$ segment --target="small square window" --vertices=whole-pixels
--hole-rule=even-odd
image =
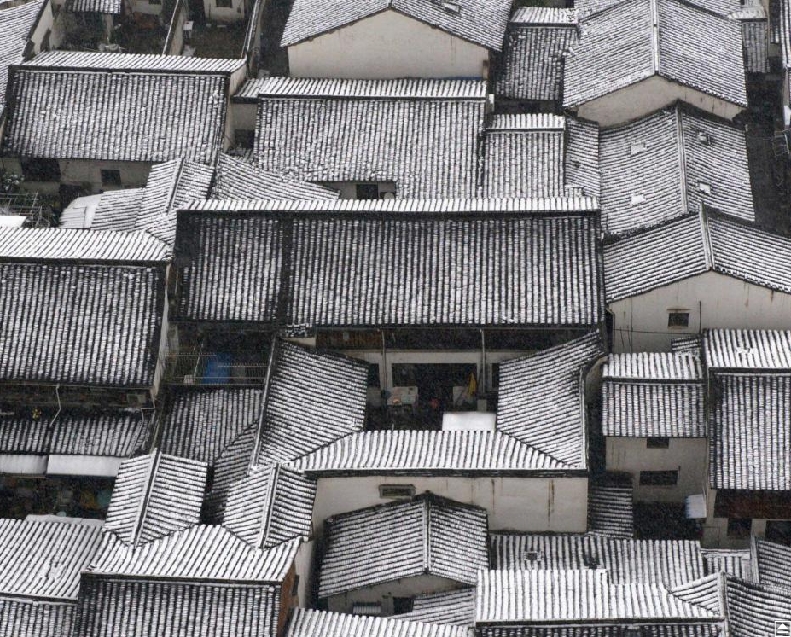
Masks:
[[[377,184],[373,183],[367,184],[356,184],[356,198],[360,200],[370,200],[379,198],[379,189]]]
[[[383,484],[379,486],[380,497],[397,499],[404,498],[412,498],[415,494],[415,486],[408,484],[401,485],[393,484]]]
[[[119,170],[101,170],[101,180],[103,186],[121,186],[121,176]]]
[[[739,538],[746,538],[750,536],[752,525],[752,519],[733,518],[735,519],[728,519],[727,533],[728,537]]]
[[[379,363],[369,363],[368,368],[368,387],[381,388],[380,373]]]
[[[232,6],[232,0],[215,0],[216,6],[219,8],[231,8]]]
[[[675,486],[678,482],[678,470],[672,471],[644,471],[640,472],[639,484],[645,486]]]
[[[669,447],[670,439],[667,437],[648,437],[647,440],[647,448],[652,449],[668,449]]]
[[[57,159],[29,159],[21,161],[22,172],[26,180],[31,181],[59,181],[61,177],[60,165]]]
[[[689,327],[690,312],[673,310],[668,312],[668,327],[673,328],[685,328]]]

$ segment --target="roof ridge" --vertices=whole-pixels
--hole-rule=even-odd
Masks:
[[[705,204],[701,203],[699,215],[700,223],[701,235],[707,268],[709,270],[716,270],[716,262],[713,245],[711,239],[710,229]]]
[[[652,65],[654,68],[654,74],[661,75],[660,66],[659,27],[659,19],[658,0],[649,0],[649,6],[651,14],[651,37],[652,59]]]
[[[689,215],[688,191],[688,187],[686,169],[686,156],[685,141],[683,129],[683,122],[681,109],[677,102],[674,107],[677,132],[678,158],[679,162],[679,175],[681,191],[681,196],[684,216]],[[654,2],[657,0],[650,0]]]
[[[271,525],[272,511],[274,500],[277,490],[276,484],[279,479],[280,471],[280,463],[275,463],[269,471],[271,476],[268,482],[268,493],[265,499],[262,523],[258,535],[256,542],[256,546],[260,548],[265,543],[269,533]]]
[[[130,543],[133,549],[136,549],[145,523],[148,512],[148,503],[155,479],[157,470],[159,466],[161,457],[161,452],[158,447],[150,459],[148,465],[148,472],[146,488],[143,492],[136,517],[136,523]]]

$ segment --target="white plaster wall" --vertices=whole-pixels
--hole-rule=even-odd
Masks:
[[[698,334],[701,329],[714,328],[791,329],[791,295],[774,291],[714,272],[709,272],[643,294],[608,305],[614,317],[613,348],[614,352],[669,351],[672,339],[688,334]],[[688,328],[680,329],[666,327],[669,309],[682,309],[690,312],[690,324]]]
[[[44,475],[47,467],[47,455],[21,454],[0,454],[0,474],[21,475]]]
[[[480,477],[383,476],[337,477],[319,478],[317,495],[313,513],[314,533],[321,534],[324,520],[330,516],[393,501],[379,496],[379,484],[410,484],[415,486],[416,495],[428,491],[453,500],[482,507],[488,510],[489,530],[580,532],[586,531],[588,481],[587,477],[554,478]]]
[[[488,71],[489,52],[486,48],[473,44],[392,10],[387,10],[337,30],[297,44],[288,48],[289,68],[290,75],[296,77],[331,77],[372,79],[410,77],[449,77],[482,78]]]
[[[59,160],[61,170],[61,184],[77,185],[88,184],[92,193],[114,189],[103,187],[101,179],[101,170],[119,170],[121,178],[121,187],[140,187],[145,186],[152,164],[145,162],[125,162],[82,160]]]
[[[48,0],[45,4],[41,12],[38,20],[31,34],[31,41],[34,45],[33,52],[35,54],[42,52],[43,39],[46,33],[50,31],[49,43],[50,49],[57,48],[62,40],[62,34],[60,29],[56,28],[52,2]]]
[[[393,611],[392,597],[409,597],[424,594],[438,593],[452,590],[462,587],[463,585],[447,578],[428,575],[423,575],[414,577],[403,578],[333,596],[327,598],[329,611],[336,612],[351,613],[353,605],[357,603],[382,603],[382,615],[392,615]]]
[[[713,114],[731,120],[745,108],[667,80],[659,76],[653,76],[642,81],[578,106],[578,115],[583,118],[592,120],[603,126],[611,126],[637,119],[680,100]]]
[[[380,196],[385,193],[394,193],[397,198],[398,190],[396,182],[319,182],[324,186],[330,189],[338,191],[341,199],[357,199],[356,185],[364,183],[378,183]]]
[[[133,12],[137,14],[156,15],[161,15],[163,7],[162,3],[156,4],[151,3],[146,0],[133,0]]]
[[[298,597],[298,605],[303,608],[308,607],[310,602],[312,571],[312,564],[316,543],[314,539],[309,541],[303,541],[300,545],[294,562],[295,572],[299,579],[297,591]]]
[[[635,500],[644,501],[683,502],[687,495],[704,493],[706,488],[706,462],[708,450],[707,440],[703,438],[670,438],[668,449],[648,449],[647,438],[606,437],[606,462],[608,471],[631,473]],[[640,486],[639,481],[640,471],[668,471],[679,470],[679,479],[676,486]]]
[[[116,477],[120,466],[124,459],[106,456],[82,455],[49,455],[47,470],[47,475],[62,475],[108,477]]]
[[[252,130],[256,130],[257,108],[257,104],[253,103],[237,101],[231,101],[229,109],[229,118],[234,130],[240,129]]]

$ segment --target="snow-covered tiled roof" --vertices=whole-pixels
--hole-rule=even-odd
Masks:
[[[153,383],[165,296],[165,267],[147,267],[136,265],[102,265],[70,263],[7,263],[0,263],[0,316],[4,316],[0,328],[0,378],[6,380],[123,386],[128,388],[149,386]]]
[[[120,15],[122,12],[122,0],[75,0],[70,6],[71,10],[76,13],[97,13],[111,15]]]
[[[2,116],[5,105],[5,93],[8,80],[8,67],[22,62],[25,51],[29,38],[44,5],[44,0],[30,0],[16,6],[10,2],[0,6],[0,30],[3,35],[0,39],[0,116]]]
[[[519,325],[538,324],[589,325],[597,322],[600,314],[595,218],[587,215],[490,215],[486,218],[465,215],[373,214],[354,219],[339,215],[285,217],[277,214],[241,215],[192,211],[179,216],[179,247],[185,257],[181,271],[180,316],[195,320],[241,320],[272,323],[277,313],[289,324],[314,326],[391,325]],[[506,289],[532,289],[531,298],[506,295]],[[282,284],[287,286],[286,303],[278,310]],[[457,263],[478,263],[480,268],[457,270]],[[283,236],[291,237],[288,247]]]
[[[124,543],[133,546],[138,546],[198,524],[206,486],[207,466],[202,462],[157,453],[124,461],[120,466],[107,514],[105,530],[113,532]]]
[[[319,199],[323,200],[338,199],[338,192],[307,182],[290,180],[273,173],[264,171],[247,161],[221,153],[218,160],[215,179],[211,191],[211,197],[215,199],[263,199],[286,200]]]
[[[712,487],[716,489],[779,491],[791,491],[791,375],[724,374],[715,376],[715,401],[711,407],[709,480]]]
[[[318,5],[307,0],[294,0],[281,40],[281,46],[287,47],[343,27],[373,15],[390,10],[407,16],[468,41],[496,51],[500,51],[511,5],[508,0],[459,0],[451,5],[434,0],[366,0],[350,3],[343,0],[328,0]]]
[[[767,20],[765,19],[742,19],[742,29],[745,58],[745,68],[748,73],[767,73],[769,69],[769,28]]]
[[[771,371],[791,371],[791,331],[773,330],[730,329],[708,329],[703,335],[703,349],[708,369],[724,371],[736,370]]]
[[[564,80],[564,106],[576,107],[656,75],[739,106],[747,107],[747,100],[742,47],[742,24],[678,0],[623,0],[585,18],[585,9],[580,9],[580,41],[566,58]]]
[[[325,522],[324,547],[318,581],[318,596],[323,598],[399,579],[427,574],[452,580],[462,585],[475,584],[477,569],[488,567],[487,532],[487,514],[485,509],[459,503],[432,495],[420,495],[409,501],[389,503],[334,516]]]
[[[318,476],[339,473],[371,474],[431,471],[435,474],[445,474],[478,472],[491,473],[511,473],[561,471],[565,469],[565,464],[511,436],[498,432],[464,431],[395,431],[362,431],[340,439],[292,462],[294,468]]]
[[[102,70],[88,65],[82,67],[22,65],[11,69],[8,89],[14,107],[8,111],[3,151],[12,156],[27,158],[160,162],[183,156],[196,161],[213,162],[223,145],[229,79],[221,73],[154,73],[141,69],[127,70],[119,67]]]
[[[633,538],[634,531],[633,486],[631,476],[611,473],[589,479],[588,492],[588,532],[610,537],[619,538]]]
[[[399,615],[398,619],[436,624],[446,624],[470,627],[474,624],[475,598],[475,590],[470,588],[445,592],[419,595],[414,598],[412,610]]]
[[[754,221],[754,210],[747,156],[747,146],[744,129],[726,121],[712,118],[692,109],[678,105],[622,126],[602,131],[600,136],[602,225],[607,234],[624,234],[699,211],[702,204],[723,214],[749,221]]]
[[[791,596],[788,590],[763,586],[745,581],[732,577],[727,577],[726,582],[725,598],[727,605],[729,634],[733,637],[775,637],[777,623],[779,618],[791,617]]]
[[[484,125],[485,83],[476,81],[448,80],[314,80],[275,78],[261,86],[254,152],[259,167],[295,180],[317,182],[395,182],[398,198],[449,198],[477,196],[481,134]]]
[[[595,332],[526,357],[501,362],[497,414],[497,429],[562,462],[568,469],[582,469],[587,467],[586,421],[585,415],[584,373],[604,352],[600,337]]]
[[[105,53],[83,52],[54,50],[42,53],[22,65],[26,67],[60,67],[73,70],[87,70],[140,71],[152,73],[190,73],[229,74],[240,69],[245,64],[242,59],[185,57],[180,55],[139,54],[135,53]]]
[[[602,369],[602,428],[604,436],[655,437],[706,437],[705,395],[700,357],[689,354],[665,353],[612,354]]]
[[[507,28],[502,59],[495,72],[495,93],[500,98],[533,101],[559,101],[561,97],[563,74],[563,55],[576,44],[578,38],[576,10],[546,7],[519,7],[511,19]]]
[[[85,263],[118,262],[132,263],[163,262],[168,259],[168,251],[164,243],[143,232],[125,233],[110,231],[87,231],[79,229],[49,228],[0,228],[0,260],[7,262],[12,261],[32,262],[36,261],[77,261]]]
[[[791,595],[791,546],[772,542],[753,536],[751,540],[752,555],[754,560],[754,568],[759,583],[763,586],[784,588],[788,590],[789,595]]]
[[[151,433],[151,424],[148,417],[139,410],[126,409],[110,410],[95,410],[65,409],[57,415],[46,409],[37,419],[29,415],[0,415],[0,453],[16,453],[41,455],[49,454],[124,457],[129,457],[144,450]]]
[[[122,232],[131,232],[135,230],[135,222],[139,213],[145,188],[132,188],[104,192],[101,196],[95,210],[92,222],[89,227],[93,230],[114,230]],[[63,214],[61,220],[61,227],[66,227],[63,223]],[[85,227],[84,223],[79,227]]]
[[[224,526],[250,544],[260,548],[269,548],[293,538],[310,536],[313,506],[316,493],[316,482],[286,467],[278,465],[253,466],[249,476],[234,485],[229,494],[224,516]]]
[[[705,272],[712,271],[780,292],[791,293],[791,241],[787,238],[767,232],[756,227],[724,216],[710,214],[707,219],[695,215],[673,221],[604,246],[604,277],[607,302],[612,302],[638,295]]]
[[[453,637],[469,637],[469,631],[467,627],[403,620],[398,617],[377,617],[329,612],[300,608],[296,608],[293,616],[286,630],[285,637]]]

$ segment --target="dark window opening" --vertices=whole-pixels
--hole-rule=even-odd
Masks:
[[[652,449],[669,449],[670,439],[667,437],[649,437],[647,440],[647,448]]]
[[[397,499],[402,498],[410,498],[414,496],[416,491],[415,486],[407,484],[401,485],[395,485],[381,484],[379,488],[380,497]]]
[[[668,315],[668,327],[673,328],[684,328],[689,327],[689,322],[690,316],[689,312],[675,311],[671,311]]]
[[[121,178],[120,170],[101,170],[101,180],[103,186],[122,186]]]
[[[396,615],[413,611],[413,598],[409,597],[392,597],[393,605],[393,611]]]
[[[364,184],[356,184],[356,198],[362,200],[379,199],[379,189],[378,184],[374,183]]]
[[[373,388],[381,388],[380,373],[380,368],[378,363],[371,363],[368,367],[368,387]]]
[[[234,138],[235,146],[245,148],[253,148],[254,145],[255,131],[248,129],[236,129],[234,133]]]
[[[749,537],[752,529],[752,519],[744,518],[732,518],[728,520],[727,533],[728,537],[737,538],[745,538]]]
[[[672,486],[677,484],[678,480],[678,470],[672,471],[646,471],[640,472],[640,485],[651,486]]]
[[[22,171],[27,181],[59,181],[61,177],[60,165],[57,159],[30,159],[21,161],[21,165]]]
[[[317,348],[322,349],[341,350],[354,349],[381,350],[382,346],[382,336],[380,331],[350,330],[348,331],[321,331],[317,332]]]
[[[500,363],[491,363],[490,382],[489,380],[491,389],[499,389],[500,369]]]

